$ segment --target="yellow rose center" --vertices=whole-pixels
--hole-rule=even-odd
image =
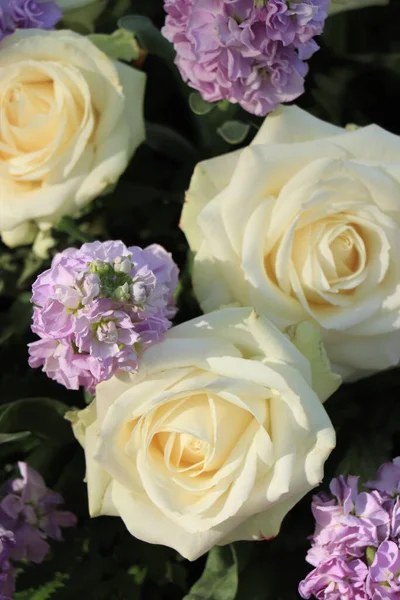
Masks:
[[[352,233],[351,228],[348,228],[348,231],[337,236],[330,245],[330,249],[334,260],[337,273],[339,277],[344,277],[355,272],[359,263],[359,254]]]
[[[218,397],[199,392],[178,400],[172,401],[155,410],[144,418],[141,428],[149,432],[149,453],[156,461],[160,461],[171,473],[178,473],[185,474],[190,478],[204,474],[211,475],[224,464],[227,458],[253,419],[250,413]],[[132,432],[131,443],[138,434],[140,430],[135,427]]]
[[[286,293],[297,298],[300,290],[309,304],[319,305],[330,304],[333,297],[353,295],[358,286],[364,281],[367,272],[366,267],[368,263],[368,233],[358,224],[352,221],[351,215],[339,214],[324,218],[299,227],[295,230],[293,238],[289,241],[282,236],[269,254],[265,256],[264,263],[267,276]],[[277,267],[279,260],[281,266],[279,273]]]
[[[94,130],[96,116],[92,104],[89,90],[86,81],[76,69],[62,63],[26,61],[10,67],[4,67],[0,76],[0,109],[2,117],[0,124],[0,175],[5,178],[31,185],[44,182],[49,178],[53,181],[62,180],[76,164]]]

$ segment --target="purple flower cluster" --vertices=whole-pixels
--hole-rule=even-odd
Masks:
[[[59,506],[64,502],[59,494],[48,489],[40,475],[25,463],[18,463],[21,476],[9,483],[6,495],[0,503],[0,600],[6,600],[12,597],[15,586],[15,569],[9,560],[16,561],[26,560],[36,563],[41,563],[49,552],[48,538],[62,542],[61,528],[70,527],[76,525],[76,517],[70,512],[59,510]]]
[[[257,115],[265,115],[281,103],[293,100],[304,92],[304,79],[309,69],[305,61],[319,48],[313,38],[322,32],[331,0],[165,0],[166,22],[162,32],[165,37],[174,44],[177,53],[176,62],[184,80],[192,87],[198,90],[206,101],[213,102],[226,99],[233,103],[238,103],[248,111]]]
[[[15,541],[13,532],[6,529],[0,524],[0,600],[9,600],[12,598],[15,587],[16,569],[10,564],[10,555],[12,550],[15,546]]]
[[[55,2],[45,2],[33,0],[0,0],[0,40],[11,34],[17,29],[28,29],[32,28],[47,29],[52,29],[62,17],[62,12]]]
[[[379,470],[375,481],[368,482],[365,487],[371,491],[359,493],[358,484],[358,477],[350,476],[346,478],[342,476],[331,481],[330,489],[332,496],[324,493],[314,496],[312,509],[316,522],[316,528],[312,540],[312,546],[307,555],[307,561],[316,568],[300,583],[299,592],[302,598],[315,597],[319,600],[398,600],[400,596],[400,456],[391,463],[384,464]]]
[[[143,249],[136,247],[128,248],[120,241],[86,243],[79,249],[70,248],[54,257],[51,268],[40,275],[33,286],[32,300],[34,307],[32,330],[40,336],[40,340],[29,345],[30,367],[43,366],[43,371],[50,377],[70,389],[78,389],[83,386],[92,393],[99,382],[109,379],[119,369],[131,372],[136,371],[138,366],[138,355],[148,346],[162,339],[164,334],[171,326],[170,320],[176,312],[173,296],[178,280],[178,270],[170,255],[160,246],[155,244]]]

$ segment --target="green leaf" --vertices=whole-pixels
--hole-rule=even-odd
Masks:
[[[238,563],[235,549],[233,545],[221,547],[214,547],[209,553],[204,571],[200,578],[192,587],[188,595],[184,596],[184,600],[234,600],[238,589]]]
[[[80,228],[77,223],[72,217],[68,216],[63,216],[54,227],[58,232],[66,233],[71,236],[73,240],[78,241],[83,243],[92,242],[93,240],[92,236],[85,234]]]
[[[336,470],[337,475],[356,475],[360,477],[360,482],[363,483],[375,476],[378,469],[383,463],[391,460],[392,441],[387,431],[379,431],[373,432],[369,431],[367,437],[364,431],[362,434],[354,432],[352,439],[345,456],[339,464]]]
[[[50,600],[58,589],[64,587],[65,583],[69,578],[69,575],[65,573],[56,573],[54,579],[48,582],[36,590],[26,590],[15,594],[15,600]]]
[[[368,546],[366,550],[366,557],[368,566],[372,565],[372,564],[374,561],[377,550],[378,549],[372,546]]]
[[[241,574],[237,596],[234,600],[278,600],[278,598],[275,594],[276,590],[275,591],[276,586],[273,577],[268,577],[266,566],[256,563],[252,565]],[[268,567],[269,570],[272,567]]]
[[[173,47],[153,24],[149,18],[141,15],[127,15],[118,20],[118,25],[119,27],[133,33],[137,39],[141,48],[148,51],[150,53],[158,56],[169,64],[173,64],[175,57],[175,52]]]
[[[223,111],[221,112],[226,112],[234,106],[227,100],[222,100],[218,102],[217,105],[218,110]]]
[[[9,312],[9,319],[13,324],[15,333],[21,333],[29,327],[31,322],[32,316],[31,291],[20,294],[13,304]]]
[[[97,47],[111,58],[117,60],[122,60],[129,62],[136,60],[139,56],[139,47],[132,32],[125,29],[120,29],[110,34],[91,34],[87,36]]]
[[[32,315],[31,292],[25,292],[20,294],[11,306],[7,314],[3,313],[0,314],[0,324],[1,328],[0,335],[0,345],[11,338],[14,334],[19,335],[23,334],[27,329],[28,331],[31,321]]]
[[[83,393],[84,393],[84,400],[87,405],[88,405],[93,401],[94,397],[94,396],[85,389]]]
[[[145,567],[141,567],[138,565],[134,565],[134,566],[128,569],[128,575],[129,575],[133,578],[135,585],[139,585],[143,584],[147,574],[147,570]]]
[[[9,433],[29,432],[42,439],[48,440],[57,445],[61,445],[73,442],[73,437],[71,428],[69,424],[63,417],[68,407],[61,402],[47,398],[29,398],[18,400],[9,404],[3,405],[0,410],[0,433],[11,434]]]
[[[146,138],[145,143],[152,149],[178,161],[179,162],[184,163],[189,161],[195,163],[198,159],[198,155],[197,151],[191,143],[178,132],[166,126],[153,123],[146,122]]]
[[[31,251],[26,257],[22,271],[18,278],[17,283],[17,287],[21,289],[41,268],[44,262],[45,262],[43,258],[38,256]]]
[[[217,130],[218,134],[229,144],[236,145],[242,143],[246,138],[250,130],[250,125],[237,120],[229,120],[222,124]]]
[[[23,432],[11,433],[10,434],[4,433],[0,433],[0,445],[5,444],[12,442],[18,441],[27,437],[31,435],[29,431],[21,431]]]
[[[189,97],[189,105],[191,109],[195,114],[200,116],[208,114],[217,105],[205,101],[198,92],[192,92]]]

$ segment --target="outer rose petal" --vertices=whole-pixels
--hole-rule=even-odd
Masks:
[[[139,539],[149,543],[166,545],[173,548],[190,561],[195,560],[214,546],[221,538],[222,532],[213,530],[202,532],[190,533],[185,530],[175,523],[167,519],[157,507],[149,503],[146,497],[135,495],[115,481],[112,490],[112,501],[130,533]],[[147,526],[151,522],[151,527]]]
[[[110,476],[94,458],[94,456],[98,441],[98,424],[94,422],[86,428],[84,445],[86,464],[86,481],[90,490],[89,499],[89,512],[92,517],[103,515],[113,516],[117,516],[118,513],[113,504],[111,494],[111,490],[112,480]]]
[[[73,200],[87,172],[89,162],[82,158],[77,169],[67,181],[47,187],[27,191],[18,184],[13,182],[0,179],[0,227],[6,231],[14,229],[28,220],[33,220],[38,222],[43,219],[47,221],[57,220],[66,211],[72,213],[77,210]],[[16,204],[7,202],[11,196]]]
[[[400,161],[400,141],[399,136],[393,134],[376,125],[373,124],[345,133],[341,129],[341,135],[336,135],[332,142],[349,152],[358,159],[361,159],[381,162],[395,163]]]
[[[228,183],[232,175],[241,154],[242,150],[239,150],[199,163],[196,167],[193,174],[193,180],[194,186],[187,195],[181,217],[181,221],[180,225],[188,239],[193,250],[198,250],[201,242],[201,235],[198,229],[197,218],[201,211],[213,197],[219,193]]]
[[[87,428],[95,422],[97,417],[96,410],[95,402],[93,402],[83,410],[77,410],[67,411],[64,416],[67,420],[71,422],[72,427],[73,431],[75,437],[82,447],[84,447],[85,441],[85,437]]]
[[[309,361],[312,372],[312,386],[321,400],[323,402],[329,398],[339,387],[341,380],[340,376],[331,371],[331,366],[322,342],[318,328],[309,322],[302,322],[288,329],[288,335],[292,342]]]
[[[202,243],[198,250],[195,263],[193,265],[192,275],[193,285],[196,295],[203,309],[206,313],[215,309],[216,305],[220,307],[240,305],[224,279],[221,275],[220,268],[220,264],[215,260],[210,251],[207,243]],[[212,278],[214,283],[210,294],[209,292],[208,281],[203,281],[203,277]],[[202,290],[206,290],[203,295]]]
[[[251,145],[259,145],[289,143],[307,141],[326,138],[340,134],[344,131],[342,128],[334,126],[314,117],[296,106],[281,106],[277,109],[268,115],[264,121],[258,133],[254,139]]]
[[[31,244],[35,239],[38,233],[38,227],[32,222],[27,221],[14,229],[6,231],[3,231],[1,235],[3,243],[10,248],[19,247],[17,246]]]
[[[269,539],[278,536],[283,519],[287,514],[303,497],[308,491],[303,492],[305,493],[297,494],[263,512],[251,517],[232,531],[222,541],[219,545],[223,545],[242,540],[259,540],[263,538]]]

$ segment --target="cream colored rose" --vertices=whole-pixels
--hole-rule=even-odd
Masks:
[[[286,107],[269,115],[250,147],[199,164],[195,170],[182,216],[182,226],[191,247],[196,253],[193,278],[195,291],[205,312],[234,302],[253,306],[281,327],[305,319],[310,319],[321,328],[324,344],[335,369],[347,377],[358,377],[399,364],[400,354],[400,139],[374,125],[349,131],[329,125],[294,107]]]
[[[0,131],[0,232],[14,244],[22,235],[26,221],[52,223],[65,214],[71,214],[83,207],[117,181],[138,146],[144,140],[143,100],[146,75],[121,63],[113,62],[84,37],[69,31],[20,30],[0,43],[1,126]]]
[[[287,338],[271,324],[247,308],[228,308],[204,316],[171,329],[164,341],[146,351],[138,375],[121,374],[98,386],[96,399],[89,409],[67,416],[73,423],[75,434],[85,448],[90,512],[92,516],[105,515],[120,516],[133,536],[148,542],[171,546],[192,561],[216,544],[277,535],[283,517],[302,496],[322,480],[324,463],[335,443],[334,431],[321,402],[338,387],[340,381],[327,370],[324,357],[318,350],[319,342],[306,328],[298,338],[293,330],[290,335],[314,356],[315,369]],[[320,399],[312,388],[313,384],[319,390]]]
[[[329,15],[335,14],[339,12],[372,6],[381,6],[389,4],[389,0],[331,0],[329,11]]]

